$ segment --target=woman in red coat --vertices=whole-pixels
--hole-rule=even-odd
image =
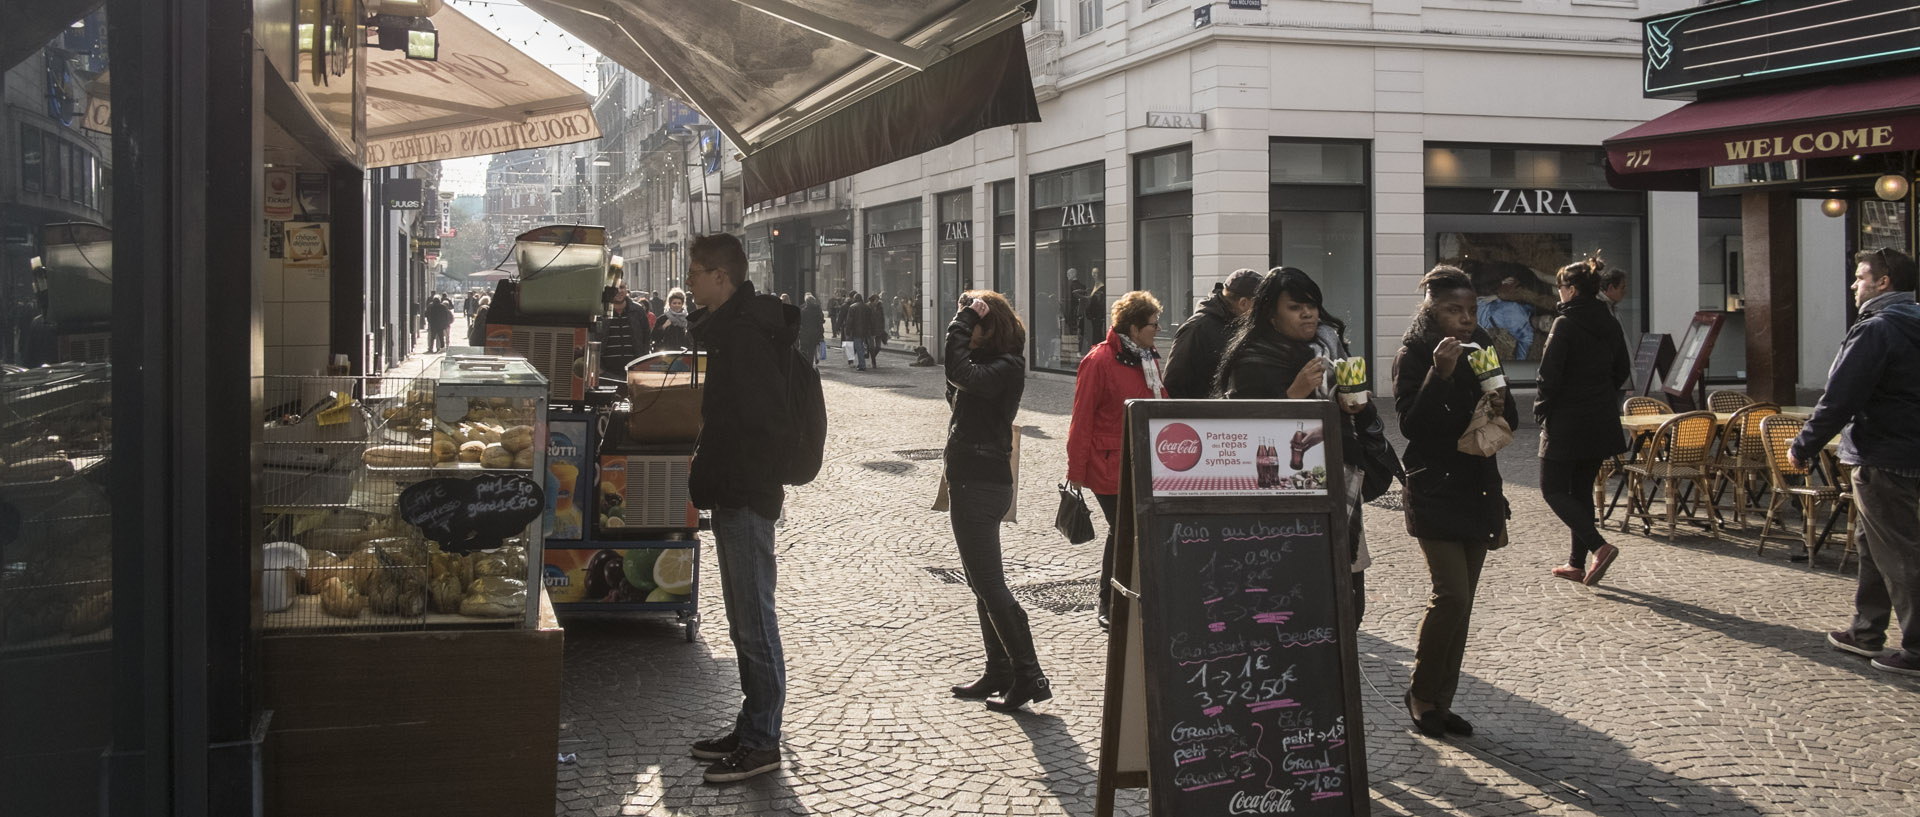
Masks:
[[[1111,308],[1111,327],[1104,341],[1094,346],[1079,364],[1068,441],[1068,485],[1076,490],[1083,486],[1094,493],[1108,525],[1099,589],[1098,619],[1103,629],[1108,625],[1114,545],[1113,521],[1116,512],[1124,405],[1127,400],[1165,398],[1162,367],[1154,345],[1160,326],[1161,304],[1147,291],[1132,291],[1120,297]]]

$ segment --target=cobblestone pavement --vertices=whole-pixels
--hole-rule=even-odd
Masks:
[[[730,728],[739,688],[711,552],[704,552],[701,638],[688,644],[670,616],[568,617],[561,751],[578,758],[559,767],[559,815],[955,814],[1092,814],[1106,642],[1090,611],[1100,543],[1069,547],[1051,528],[1055,481],[1062,476],[1071,382],[1036,376],[1026,389],[1019,524],[1003,528],[1010,578],[1027,607],[1056,696],[1034,715],[1006,716],[949,697],[945,688],[979,670],[978,635],[945,518],[927,510],[936,487],[947,412],[938,370],[908,368],[892,357],[876,372],[824,369],[832,423],[827,466],[816,483],[794,491],[779,539],[779,599],[790,681],[783,771],[729,786],[704,786],[687,744]],[[1489,556],[1457,710],[1475,722],[1479,736],[1448,743],[1412,733],[1399,704],[1427,591],[1425,567],[1397,512],[1385,506],[1366,510],[1373,565],[1360,649],[1374,813],[1434,815],[1920,815],[1920,682],[1873,671],[1864,660],[1829,651],[1821,636],[1850,616],[1853,582],[1825,551],[1817,569],[1787,562],[1785,546],[1755,555],[1752,534],[1647,538],[1608,531],[1623,553],[1599,590],[1554,579],[1546,571],[1564,557],[1566,536],[1535,491],[1532,429],[1524,428],[1504,458],[1514,510],[1512,545]],[[1146,814],[1143,793],[1122,793],[1121,814]]]

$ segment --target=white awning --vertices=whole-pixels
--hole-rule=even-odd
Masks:
[[[601,136],[591,110],[591,98],[582,90],[448,5],[431,18],[438,32],[440,47],[438,61],[407,60],[402,52],[367,49],[367,167],[373,168],[483,155],[591,140]]]
[[[923,152],[985,128],[1038,120],[1020,27],[1032,6],[1019,0],[581,0],[521,0],[527,6],[667,93],[685,100],[712,121],[745,156],[746,199],[752,203]]]

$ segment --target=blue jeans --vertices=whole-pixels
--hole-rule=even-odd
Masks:
[[[715,508],[712,513],[712,529],[720,571],[724,605],[741,678],[744,701],[734,727],[742,746],[753,749],[778,748],[786,685],[785,668],[775,609],[776,561],[774,547],[774,520],[764,518],[746,508]]]
[[[852,339],[854,345],[855,357],[858,364],[858,368],[863,371],[866,367],[867,350],[865,338],[856,337]]]

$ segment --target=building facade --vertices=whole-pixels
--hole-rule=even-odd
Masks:
[[[1029,364],[1037,371],[1071,373],[1088,347],[1103,337],[1113,295],[1146,288],[1164,303],[1163,339],[1231,270],[1291,265],[1319,281],[1353,348],[1384,374],[1420,295],[1415,286],[1426,270],[1443,261],[1466,268],[1482,292],[1481,316],[1518,382],[1531,381],[1553,313],[1552,276],[1558,267],[1596,251],[1632,276],[1619,316],[1631,343],[1644,331],[1681,333],[1696,309],[1732,310],[1725,332],[1738,333],[1738,196],[1625,192],[1608,187],[1601,140],[1674,107],[1638,94],[1641,48],[1635,17],[1690,5],[1670,0],[1491,3],[1472,1],[1215,4],[1197,9],[1171,2],[1041,0],[1026,35],[1043,122],[986,132],[850,179],[851,288],[884,295],[893,314],[924,315],[895,346],[931,349],[960,290],[987,286],[1012,296],[1030,326]],[[1801,209],[1805,252],[1839,251],[1840,227],[1811,207]],[[1715,355],[1712,375],[1741,377],[1739,344],[1726,344]],[[1810,346],[1838,346],[1839,329],[1807,326]],[[1820,303],[1840,300],[1838,288],[1818,285],[1803,294]],[[1802,383],[1823,383],[1822,367],[1808,365]]]

